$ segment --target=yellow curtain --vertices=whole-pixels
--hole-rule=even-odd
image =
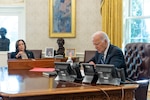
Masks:
[[[102,0],[101,4],[101,8],[100,11],[101,9],[102,19],[102,30],[107,33],[111,41],[111,43],[121,48],[122,46],[122,0]]]

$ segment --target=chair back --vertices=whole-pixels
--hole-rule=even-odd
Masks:
[[[144,78],[150,78],[150,66],[149,68],[150,62],[150,43],[130,43],[126,45],[125,48],[125,59],[127,68],[125,69],[127,69],[128,77],[134,80],[138,80]]]
[[[147,95],[149,83],[150,73],[150,66],[149,68],[150,62],[150,43],[130,43],[125,46],[125,54],[126,68],[128,76],[128,78],[133,79],[131,80],[142,81],[139,83],[139,87],[135,90],[135,99],[138,100],[147,100]]]
[[[96,50],[85,50],[84,57],[84,62],[88,62],[93,56],[94,58],[94,56],[96,52]]]
[[[37,58],[41,58],[42,56],[42,50],[30,50],[28,51],[32,51],[34,55],[35,60]]]
[[[11,59],[11,52],[9,52],[7,53],[8,59]]]

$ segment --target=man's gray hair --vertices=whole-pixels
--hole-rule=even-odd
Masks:
[[[104,36],[99,38],[106,39],[107,42],[110,43],[110,40],[108,36],[105,32],[101,31],[96,31],[98,32],[95,32],[92,36],[93,39],[97,34],[99,36],[101,35]]]

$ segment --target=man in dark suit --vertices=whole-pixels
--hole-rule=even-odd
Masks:
[[[126,71],[126,66],[124,56],[122,50],[116,46],[115,46],[110,43],[110,40],[106,33],[102,31],[97,31],[99,32],[94,33],[92,37],[93,41],[92,39],[93,44],[97,50],[94,57],[91,59],[90,59],[89,63],[94,64],[94,65],[97,64],[112,64],[117,68],[124,68],[125,73],[127,76]]]

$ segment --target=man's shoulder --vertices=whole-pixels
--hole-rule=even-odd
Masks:
[[[112,48],[116,50],[121,50],[119,47],[114,45],[110,44],[110,48]]]
[[[112,53],[113,52],[118,52],[123,53],[121,49],[120,48],[116,46],[111,44],[109,48],[108,52]]]

